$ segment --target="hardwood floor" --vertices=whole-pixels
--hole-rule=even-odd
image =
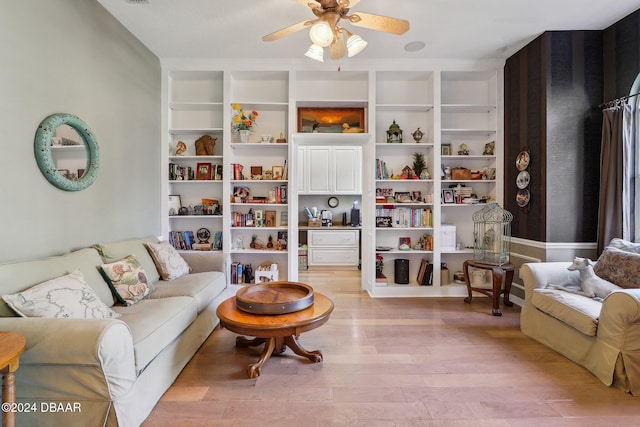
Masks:
[[[353,271],[302,273],[300,279],[334,300],[335,308],[330,320],[320,328],[301,335],[300,343],[309,350],[322,349],[325,361],[314,364],[293,354],[290,350],[267,361],[259,378],[249,379],[245,371],[247,364],[257,361],[261,348],[234,348],[235,334],[226,330],[216,329],[158,404],[143,426],[246,426],[313,427],[330,426],[405,427],[430,426],[483,427],[488,426],[511,427],[640,425],[640,399],[604,385],[586,370],[521,333],[518,307],[503,307],[503,317],[492,317],[489,298],[478,297],[469,305],[460,298],[373,299],[360,290],[359,275]]]

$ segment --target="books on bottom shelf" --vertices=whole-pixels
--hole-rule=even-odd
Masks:
[[[417,284],[423,286],[429,286],[433,285],[433,264],[426,259],[422,259],[418,273],[417,280]]]
[[[278,263],[264,263],[258,266],[254,272],[251,264],[243,264],[236,261],[231,264],[230,284],[250,284],[254,279],[256,284],[264,282],[277,281],[279,280]]]

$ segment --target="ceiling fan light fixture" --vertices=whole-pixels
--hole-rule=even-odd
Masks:
[[[323,58],[324,52],[323,48],[320,46],[316,44],[312,44],[309,48],[305,54],[305,56],[320,62],[324,62]]]
[[[360,53],[368,44],[368,43],[358,35],[351,34],[347,41],[347,47],[348,57],[352,57]]]
[[[332,29],[328,23],[323,21],[320,21],[313,25],[310,30],[309,35],[312,42],[316,45],[323,47],[327,47],[333,42],[334,38],[334,34]]]

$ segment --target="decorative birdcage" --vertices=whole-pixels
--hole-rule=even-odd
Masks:
[[[511,223],[513,219],[513,215],[509,212],[503,209],[496,203],[489,203],[486,207],[474,213],[472,217],[474,224],[474,260],[480,262],[488,264],[502,265],[509,262],[509,250],[511,234]]]

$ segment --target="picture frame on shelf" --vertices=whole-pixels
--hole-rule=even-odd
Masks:
[[[409,237],[399,237],[399,239],[398,248],[401,250],[410,250],[411,248],[411,238]]]
[[[451,155],[451,145],[450,143],[446,143],[441,145],[441,155]]]
[[[397,203],[410,203],[412,200],[411,192],[405,191],[401,192],[395,192],[394,196],[396,204]]]
[[[201,162],[197,163],[196,174],[196,180],[210,180],[211,178],[211,163],[199,163]]]
[[[247,200],[250,194],[250,190],[249,187],[243,186],[236,186],[235,185],[233,194],[235,203],[246,203]]]
[[[376,227],[379,228],[391,228],[393,225],[392,217],[388,216],[376,216]]]
[[[262,179],[263,170],[262,166],[252,166],[250,167],[251,175],[251,179]]]
[[[214,180],[221,181],[223,178],[223,165],[221,164],[216,164],[214,165],[213,166],[212,175],[212,179]]]
[[[454,204],[455,202],[454,190],[452,189],[443,189],[442,192],[442,200],[444,204]]]
[[[264,226],[267,227],[275,227],[276,225],[276,211],[274,210],[269,210],[264,212]]]
[[[178,213],[181,207],[182,207],[181,203],[181,199],[180,195],[169,195],[168,204],[168,211],[169,215],[178,215]]]
[[[272,179],[275,180],[282,180],[284,176],[284,166],[273,166],[272,169]]]
[[[297,131],[309,133],[362,133],[366,132],[365,123],[365,108],[315,107],[298,107],[298,122]]]
[[[422,196],[421,191],[412,191],[412,201],[415,202],[422,202],[423,200]]]

